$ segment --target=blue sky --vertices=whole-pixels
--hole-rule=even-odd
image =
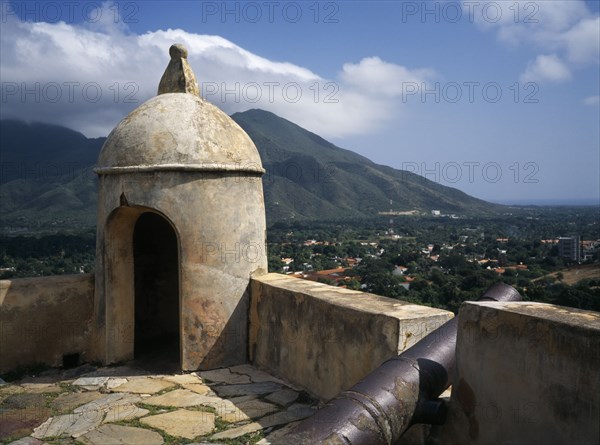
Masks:
[[[407,169],[486,200],[521,203],[549,202],[600,202],[600,31],[599,2],[569,1],[472,1],[210,2],[125,1],[121,2],[2,2],[0,75],[2,83],[1,116],[61,124],[95,137],[105,135],[130,111],[153,95],[168,61],[167,49],[171,43],[184,42],[205,97],[229,113],[260,107],[291,120],[340,146],[357,152],[381,164]]]

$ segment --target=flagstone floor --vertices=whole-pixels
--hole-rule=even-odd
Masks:
[[[70,444],[102,445],[131,444],[252,444],[267,445],[290,429],[298,421],[312,414],[317,409],[317,402],[306,393],[266,373],[248,365],[184,374],[156,374],[134,365],[98,368],[90,365],[85,365],[69,370],[51,370],[10,383],[0,383],[0,443],[13,445]]]

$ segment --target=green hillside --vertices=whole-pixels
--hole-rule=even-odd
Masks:
[[[377,164],[351,151],[340,148],[291,122],[263,110],[250,110],[231,117],[246,130],[257,146],[267,173],[263,178],[268,223],[294,219],[315,219],[326,220],[375,217],[379,212],[389,210],[392,199],[394,211],[418,210],[423,212],[438,209],[445,213],[468,214],[487,214],[499,211],[502,207],[469,196],[458,190],[435,183],[412,173]],[[82,134],[63,127],[6,120],[0,122],[0,207],[1,225],[8,233],[46,228],[73,229],[94,225],[96,208],[96,179],[92,169],[105,138],[88,139]]]
[[[231,116],[250,136],[258,147],[267,175],[264,182],[268,216],[272,219],[291,218],[313,218],[334,219],[338,217],[369,217],[381,211],[389,211],[391,199],[395,211],[418,210],[428,212],[434,208],[446,213],[469,214],[495,213],[502,207],[472,197],[456,189],[444,186],[412,173],[377,164],[351,151],[342,149],[291,122],[263,110],[250,110],[242,113],[237,113]]]

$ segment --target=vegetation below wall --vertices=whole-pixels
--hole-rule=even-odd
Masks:
[[[93,272],[95,259],[95,232],[91,230],[77,234],[55,234],[36,237],[32,236],[0,237],[0,278],[14,278],[53,275],[85,273]]]
[[[516,287],[526,299],[591,310],[600,311],[600,264],[597,256],[600,246],[598,208],[545,208],[513,209],[513,213],[495,217],[451,218],[406,216],[353,221],[276,223],[268,229],[269,271],[293,273],[301,277],[333,285],[359,289],[390,297],[455,311],[464,300],[476,299],[494,282],[502,281]],[[0,237],[0,278],[93,272],[95,252],[95,232],[87,231],[78,233],[29,236]],[[553,241],[559,236],[580,235],[589,248],[585,251],[587,258],[579,264],[560,257],[558,246]]]

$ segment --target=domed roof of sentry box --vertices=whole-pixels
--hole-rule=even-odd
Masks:
[[[201,98],[195,77],[187,61],[187,50],[181,45],[173,45],[170,49],[171,60],[160,82],[157,96],[147,101],[126,116],[111,132],[102,148],[95,171],[100,175],[142,171],[163,171],[167,170],[240,171],[263,173],[260,157],[254,144],[244,130],[220,109]]]

